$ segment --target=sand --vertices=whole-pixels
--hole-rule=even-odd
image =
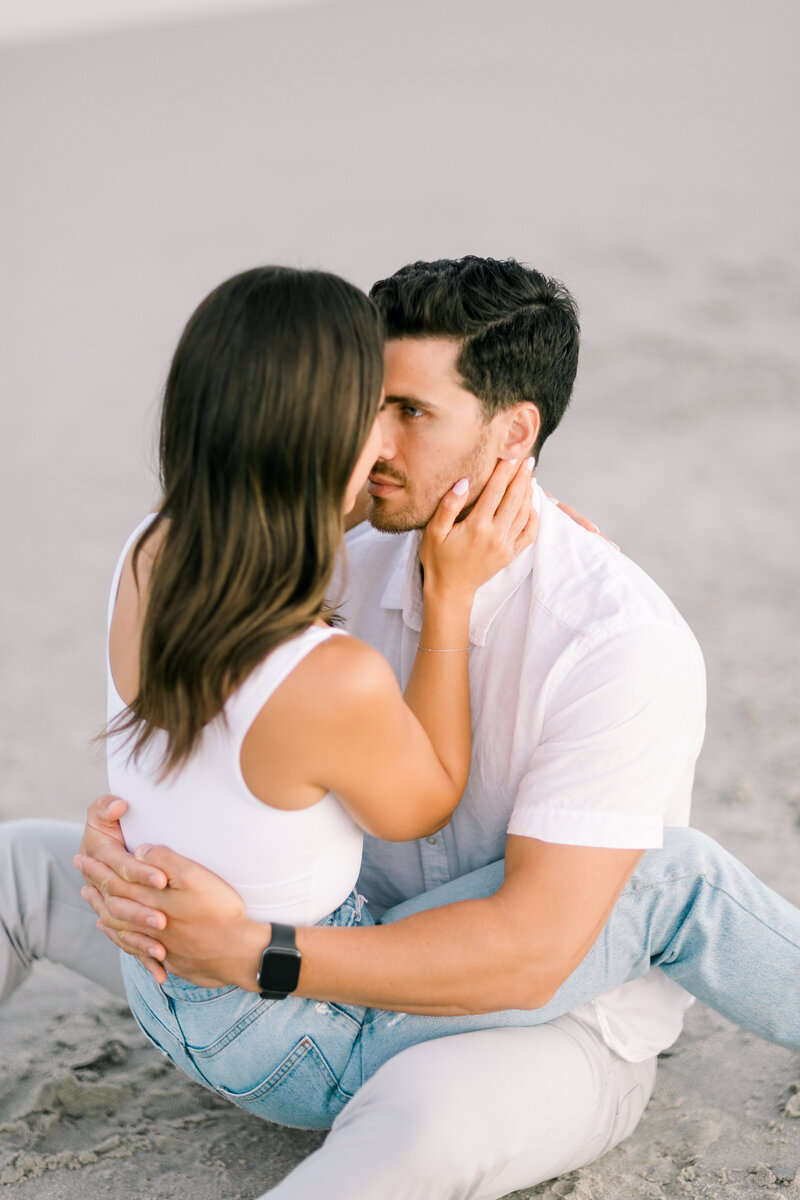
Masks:
[[[667,590],[697,633],[709,668],[709,727],[697,777],[693,819],[793,902],[800,905],[800,539],[798,535],[800,190],[791,147],[800,99],[792,52],[800,22],[792,5],[776,3],[768,20],[747,3],[709,4],[703,23],[681,2],[661,21],[632,4],[549,6],[504,1],[499,5],[409,2],[401,19],[386,6],[350,1],[231,20],[0,50],[5,110],[22,116],[0,128],[7,177],[0,234],[11,271],[3,275],[3,486],[0,750],[4,778],[0,814],[79,817],[90,797],[104,790],[102,765],[86,743],[103,718],[103,612],[108,578],[120,543],[156,492],[147,470],[153,411],[168,355],[182,321],[205,290],[234,269],[267,259],[328,265],[365,284],[414,255],[511,252],[564,277],[581,300],[585,342],[574,406],[539,466],[543,484],[590,515]],[[162,1197],[243,1200],[258,1195],[320,1141],[318,1135],[270,1127],[223,1104],[179,1075],[143,1042],[123,1007],[56,968],[41,968],[0,1013],[0,1199]],[[631,1139],[594,1165],[518,1195],[586,1200],[800,1197],[800,1060],[752,1037],[697,1004],[678,1043],[663,1056],[651,1105]],[[567,84],[548,127],[540,114],[561,76]],[[469,156],[477,143],[494,170],[475,170]],[[530,133],[530,163],[519,167],[522,126]]]

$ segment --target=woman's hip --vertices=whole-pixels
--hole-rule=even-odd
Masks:
[[[150,1041],[191,1077],[257,1115],[281,1123],[306,1128],[327,1128],[360,1082],[360,1038],[364,1015],[363,1008],[296,998],[268,999],[236,987],[202,988],[171,974],[164,985],[158,985],[138,960],[122,955],[123,973],[131,1011]],[[324,922],[328,924],[354,924],[365,920],[360,903],[349,899]]]

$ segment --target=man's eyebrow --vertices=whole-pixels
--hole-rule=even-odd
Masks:
[[[436,407],[429,402],[416,397],[408,395],[404,396],[394,395],[386,395],[383,402],[387,405],[394,404],[406,405],[413,407],[430,411]]]

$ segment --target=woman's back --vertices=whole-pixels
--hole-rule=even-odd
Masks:
[[[354,887],[361,863],[362,832],[330,791],[309,807],[285,809],[264,804],[247,788],[239,761],[245,736],[271,695],[313,649],[341,632],[327,626],[315,625],[276,648],[227,699],[223,712],[205,726],[185,766],[159,780],[166,735],[158,734],[133,761],[125,737],[111,734],[108,744],[108,768],[110,789],[126,798],[130,807],[122,824],[129,850],[143,842],[167,844],[218,873],[240,893],[252,920],[311,925],[338,907]],[[109,608],[109,628],[127,555],[153,518],[148,516],[131,535],[122,552],[112,584]],[[112,721],[127,708],[116,686],[108,658],[108,720]]]

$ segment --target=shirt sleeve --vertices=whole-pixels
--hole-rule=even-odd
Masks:
[[[508,828],[509,834],[574,845],[645,849],[662,846],[665,811],[681,788],[689,792],[696,758],[702,743],[705,715],[705,676],[701,653],[688,632],[668,625],[655,625],[620,633],[584,650],[570,666],[564,668],[547,702],[542,736],[520,786]]]

